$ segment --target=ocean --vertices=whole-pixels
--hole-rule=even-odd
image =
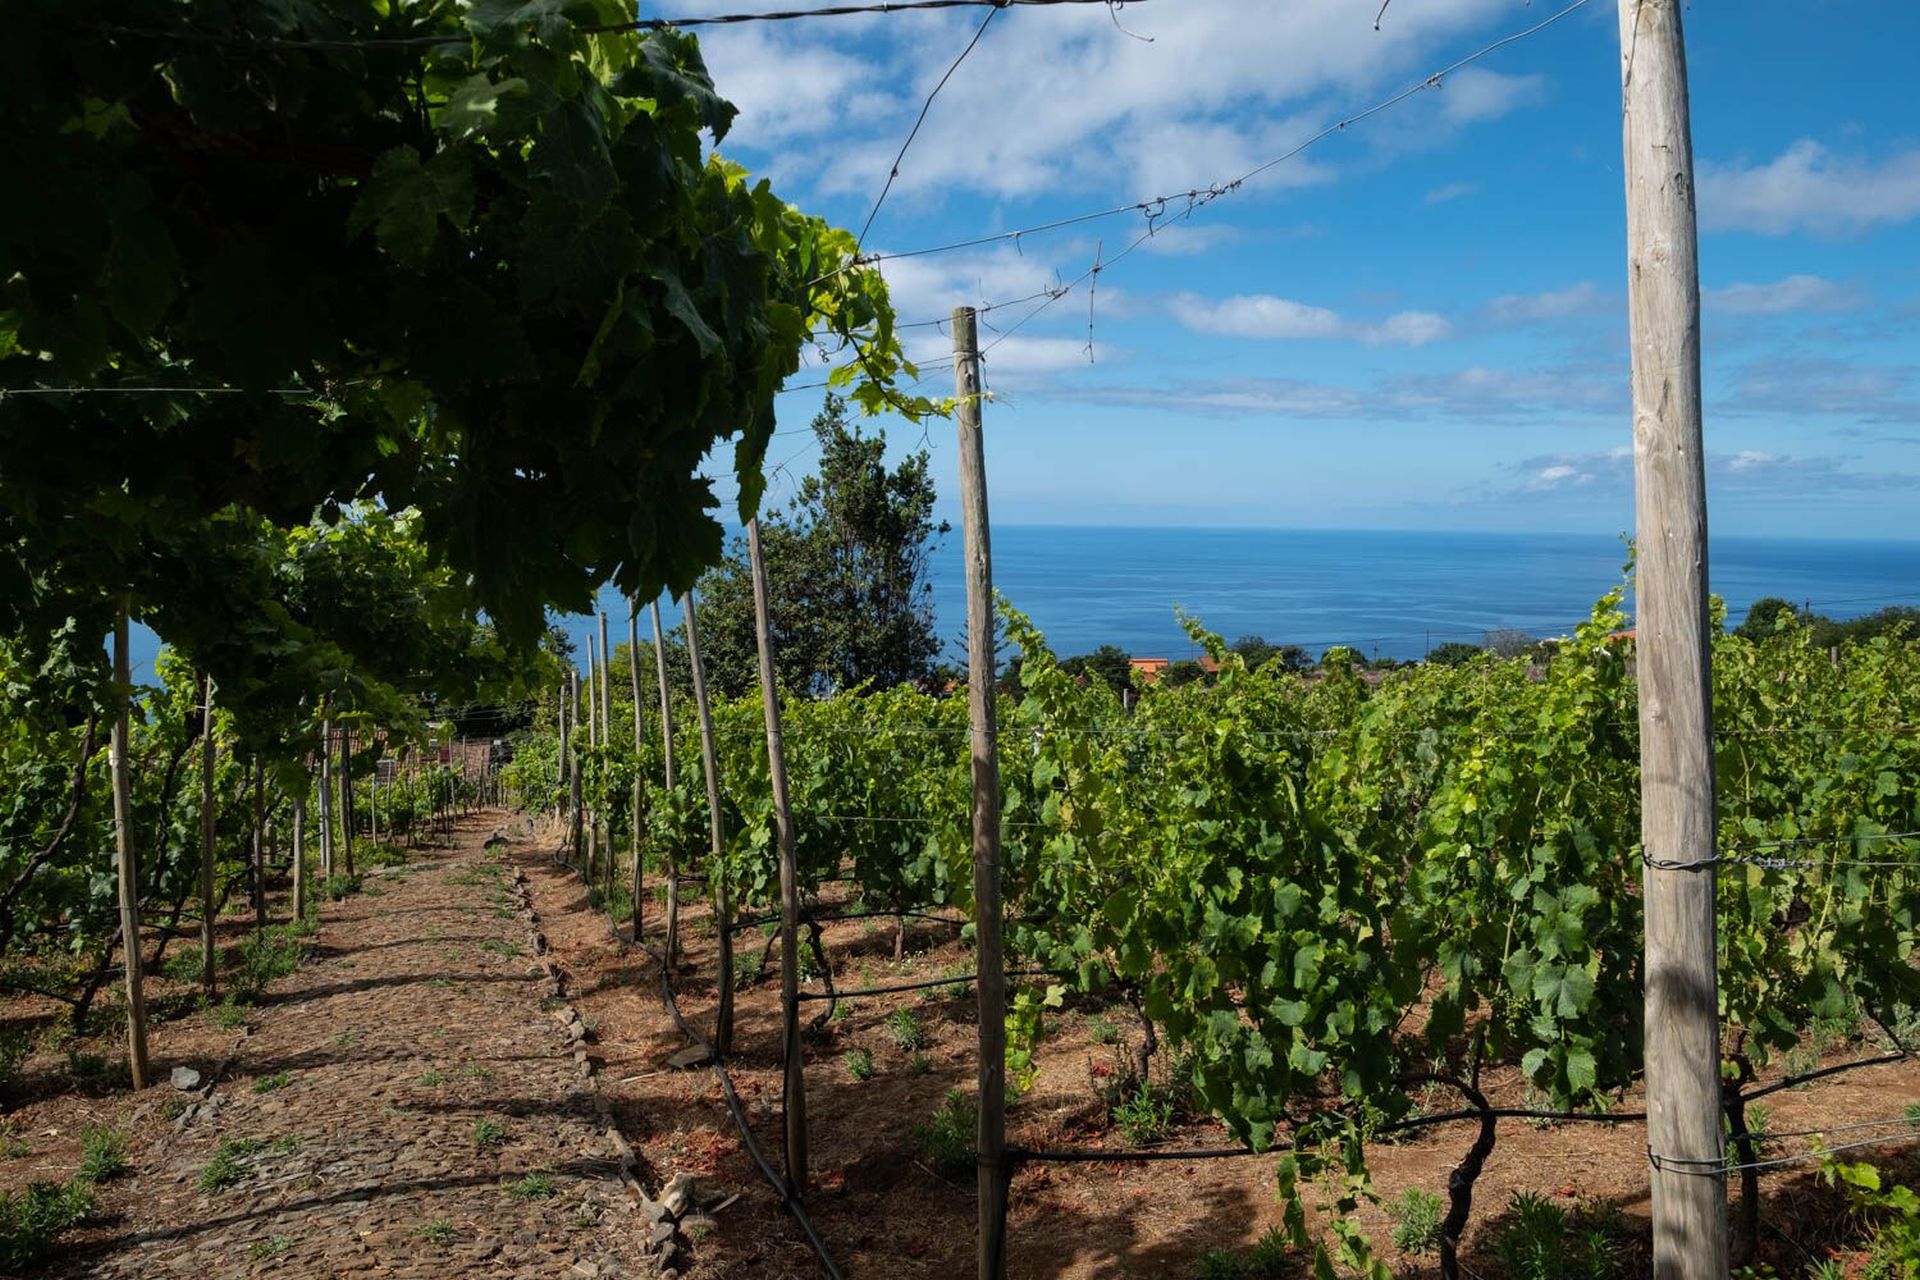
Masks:
[[[1175,619],[1178,606],[1227,639],[1253,634],[1320,652],[1334,644],[1347,644],[1370,656],[1416,658],[1443,641],[1480,642],[1490,630],[1515,629],[1540,637],[1566,634],[1621,577],[1626,551],[1618,538],[1603,535],[1005,525],[992,529],[996,589],[1032,618],[1062,657],[1112,643],[1135,656],[1179,659],[1197,652]],[[1920,604],[1920,542],[1728,538],[1713,539],[1709,561],[1711,588],[1726,600],[1734,624],[1760,596],[1782,596],[1838,618],[1854,616],[1888,604]],[[961,536],[957,527],[934,557],[932,571],[937,627],[957,657],[964,624]],[[626,605],[610,592],[604,600],[616,638],[624,638]],[[569,617],[566,628],[584,645],[588,620]]]

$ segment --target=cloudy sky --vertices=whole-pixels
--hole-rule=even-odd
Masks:
[[[957,305],[1028,299],[1112,261],[1088,287],[984,313],[992,508],[1001,522],[1619,531],[1631,525],[1617,31],[1614,0],[1592,3],[1198,207],[1172,198],[1150,220],[1137,211],[968,249],[886,262],[902,322],[932,322]],[[1920,8],[1852,0],[1748,0],[1687,8],[1702,240],[1708,443],[1714,527],[1723,533],[1920,537],[1920,133],[1909,95]],[[1550,0],[1394,0],[1375,31],[1376,0],[1155,0],[1127,5],[1001,11],[933,106],[865,243],[898,254],[1232,180],[1466,55],[1555,14]],[[716,81],[742,112],[723,148],[803,206],[858,229],[929,90],[980,26],[983,11],[963,10],[710,29],[702,38]],[[945,500],[953,496],[951,426],[927,430]],[[803,429],[821,393],[783,396],[781,430]],[[930,365],[950,352],[947,335],[931,323],[908,331]],[[807,468],[806,435],[776,438],[771,459]],[[739,0],[680,0],[677,14],[737,10]],[[888,422],[895,444],[918,444],[920,430]],[[934,367],[927,389],[949,389],[951,373]]]

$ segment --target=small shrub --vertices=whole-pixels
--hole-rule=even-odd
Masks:
[[[124,1171],[127,1167],[125,1134],[106,1126],[88,1125],[82,1130],[82,1154],[77,1176],[85,1182],[96,1183],[107,1180]]]
[[[508,1131],[502,1124],[490,1118],[480,1118],[473,1126],[472,1137],[476,1146],[485,1147],[503,1145],[508,1137]]]
[[[403,848],[383,843],[378,843],[364,849],[360,854],[360,861],[369,866],[384,867],[404,867],[409,861],[409,855]]]
[[[454,1240],[457,1236],[456,1230],[451,1223],[445,1220],[433,1220],[421,1224],[413,1229],[412,1235],[433,1244],[446,1244]]]
[[[234,985],[240,992],[257,993],[273,981],[291,975],[298,967],[304,955],[304,948],[299,941],[277,928],[252,935],[241,945],[239,969],[234,978]]]
[[[1444,1204],[1441,1196],[1415,1188],[1408,1188],[1387,1209],[1393,1225],[1391,1233],[1394,1244],[1407,1254],[1424,1255],[1437,1251],[1441,1241]]]
[[[257,1140],[223,1138],[219,1140],[210,1162],[202,1168],[198,1183],[201,1193],[211,1195],[231,1187],[253,1176],[254,1171],[245,1159],[260,1148]]]
[[[926,1035],[918,1018],[911,1009],[903,1007],[892,1011],[885,1019],[886,1028],[897,1047],[904,1051],[914,1052],[923,1048],[926,1042]]]
[[[161,969],[162,976],[171,981],[189,985],[198,985],[204,981],[203,957],[197,947],[178,951],[166,960]]]
[[[95,1092],[131,1086],[130,1064],[118,1058],[110,1060],[101,1055],[69,1050],[67,1057],[69,1072],[77,1087],[86,1091]]]
[[[948,1091],[941,1107],[935,1111],[926,1123],[913,1126],[910,1133],[927,1162],[938,1172],[950,1176],[959,1176],[971,1172],[975,1164],[975,1136],[977,1113],[975,1105],[962,1090],[955,1088]]]
[[[864,1081],[871,1078],[875,1073],[875,1066],[873,1056],[870,1050],[863,1048],[853,1048],[845,1054],[843,1060],[849,1077],[856,1081]]]
[[[913,1056],[909,1061],[907,1068],[909,1074],[915,1076],[930,1074],[934,1070],[934,1060],[928,1055],[921,1053]]]
[[[12,1274],[25,1274],[47,1258],[61,1235],[84,1220],[94,1209],[93,1193],[88,1183],[77,1178],[64,1183],[34,1182],[19,1193],[0,1192],[0,1270]]]
[[[1117,1043],[1121,1036],[1118,1026],[1109,1018],[1103,1015],[1095,1015],[1088,1024],[1088,1035],[1093,1044],[1108,1045]]]
[[[1245,1273],[1239,1254],[1229,1249],[1211,1246],[1196,1258],[1192,1275],[1194,1280],[1243,1280]]]
[[[1508,1280],[1612,1280],[1623,1273],[1620,1214],[1611,1206],[1588,1206],[1571,1215],[1553,1202],[1530,1192],[1515,1194],[1505,1216],[1492,1233],[1492,1252]]]
[[[251,1086],[253,1094],[264,1094],[276,1091],[290,1083],[291,1077],[290,1072],[284,1070],[279,1072],[255,1078]]]
[[[765,952],[748,948],[732,953],[732,969],[735,986],[741,988],[754,986],[760,982],[764,974]]]
[[[1131,1146],[1141,1147],[1164,1141],[1170,1133],[1174,1111],[1173,1100],[1168,1093],[1150,1082],[1143,1082],[1133,1089],[1120,1104],[1113,1108],[1113,1120]]]
[[[336,902],[342,901],[360,890],[361,885],[360,876],[337,873],[328,877],[322,882],[321,891],[328,900]]]
[[[418,1079],[418,1083],[425,1087],[437,1087],[445,1083],[447,1078],[444,1073],[438,1070],[429,1070],[421,1075]]]
[[[250,1007],[230,992],[221,1003],[212,1009],[211,1016],[216,1026],[224,1030],[233,1030],[243,1025],[250,1011]]]
[[[0,1090],[12,1084],[19,1070],[33,1050],[34,1040],[32,1033],[23,1027],[0,1032]]]
[[[249,1249],[250,1260],[263,1261],[282,1256],[290,1252],[294,1242],[287,1237],[275,1236],[268,1239],[254,1242]]]
[[[506,1190],[510,1196],[520,1199],[541,1199],[552,1198],[556,1193],[556,1186],[551,1175],[544,1173],[533,1173],[507,1185]]]
[[[858,1009],[858,1001],[842,999],[836,1002],[834,1008],[831,1020],[836,1023],[850,1021]]]
[[[1294,1252],[1284,1232],[1278,1227],[1271,1227],[1249,1248],[1242,1265],[1242,1274],[1249,1280],[1280,1280],[1294,1270]]]

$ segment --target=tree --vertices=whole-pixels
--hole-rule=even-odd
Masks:
[[[1751,605],[1745,620],[1734,632],[1741,637],[1755,640],[1770,637],[1777,631],[1783,620],[1789,622],[1799,620],[1799,609],[1785,598],[1769,596],[1758,599]]]
[[[1427,654],[1425,661],[1429,664],[1447,666],[1459,666],[1471,661],[1485,652],[1480,646],[1460,641],[1448,641],[1432,647]]]
[[[1299,673],[1311,670],[1314,665],[1313,657],[1304,647],[1294,644],[1283,644],[1272,642],[1259,635],[1242,636],[1228,646],[1229,650],[1241,656],[1249,670],[1256,670],[1275,658],[1281,660],[1283,670]]]
[[[827,693],[869,684],[878,689],[929,682],[940,647],[934,624],[929,558],[950,526],[933,518],[935,491],[924,449],[888,468],[884,430],[868,435],[847,421],[845,400],[831,393],[811,425],[823,451],[817,474],[804,478],[787,510],[762,520],[762,538],[778,677],[785,687],[804,693]],[[704,579],[699,590],[703,655],[716,688],[733,697],[755,688],[757,659],[750,573],[744,539],[735,539],[727,561]]]
[[[1115,646],[1107,643],[1088,654],[1067,658],[1059,664],[1062,671],[1076,677],[1091,675],[1099,678],[1116,691],[1130,688],[1133,670],[1129,653]]]

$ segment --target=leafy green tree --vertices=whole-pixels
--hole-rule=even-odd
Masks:
[[[1795,605],[1781,597],[1771,596],[1758,599],[1750,607],[1743,623],[1735,630],[1735,634],[1750,640],[1762,640],[1774,634],[1782,620],[1792,621],[1799,619],[1799,610]]]
[[[1432,647],[1428,652],[1425,660],[1428,664],[1444,666],[1459,666],[1471,661],[1486,651],[1480,646],[1460,641],[1448,641]]]
[[[1249,669],[1257,669],[1276,658],[1281,661],[1282,669],[1291,672],[1306,672],[1314,667],[1312,655],[1301,645],[1272,642],[1259,635],[1248,635],[1239,638],[1228,646],[1229,650],[1241,656]]]
[[[1060,670],[1073,677],[1096,676],[1115,691],[1131,688],[1132,668],[1130,656],[1127,652],[1111,644],[1100,646],[1090,653],[1067,658],[1059,663]]]
[[[935,491],[925,450],[910,454],[895,467],[887,466],[885,431],[868,434],[847,421],[845,399],[831,393],[811,425],[823,452],[817,473],[804,478],[787,510],[762,520],[762,536],[778,677],[787,689],[822,694],[868,684],[877,689],[930,682],[941,645],[934,627],[930,558],[950,526],[934,518]],[[699,592],[703,655],[717,688],[732,696],[756,687],[757,660],[751,578],[744,537],[739,538],[726,562],[703,581]]]

